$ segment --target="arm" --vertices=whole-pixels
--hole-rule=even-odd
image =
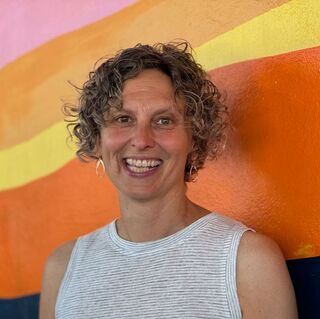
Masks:
[[[58,291],[62,280],[66,270],[75,241],[70,241],[55,250],[49,257],[47,261],[43,275],[42,287],[40,299],[40,312],[39,319],[55,319],[55,307]]]
[[[238,293],[243,319],[298,319],[294,292],[284,258],[277,244],[266,236],[248,231],[244,233],[240,242],[237,261],[237,285]]]

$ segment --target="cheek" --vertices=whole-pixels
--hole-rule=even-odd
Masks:
[[[192,147],[191,134],[188,134],[190,133],[183,131],[179,131],[181,132],[167,132],[167,134],[162,134],[159,138],[159,144],[171,154],[175,155],[182,158],[187,156],[190,151],[191,151]]]
[[[125,145],[126,141],[126,135],[119,131],[111,128],[107,129],[105,129],[101,134],[101,149],[102,153],[114,152],[118,151]]]

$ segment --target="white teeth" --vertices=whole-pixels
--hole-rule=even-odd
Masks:
[[[138,159],[138,160],[132,158],[128,158],[124,161],[130,166],[130,168],[134,167],[139,168],[151,168],[157,166],[161,164],[161,161],[159,160],[142,160]]]
[[[148,171],[152,169],[153,168],[144,167],[128,166],[128,167],[132,172],[139,173],[143,173]]]

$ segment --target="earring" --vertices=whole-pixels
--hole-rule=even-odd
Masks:
[[[198,178],[198,171],[196,167],[197,166],[191,165],[190,167],[189,176],[189,180],[192,182],[196,182]]]
[[[102,177],[105,175],[105,166],[103,161],[101,157],[97,160],[96,167],[96,175],[101,178]],[[103,168],[101,169],[100,170],[100,165]],[[99,171],[102,170],[102,172]]]

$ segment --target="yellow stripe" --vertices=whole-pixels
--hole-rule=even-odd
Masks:
[[[75,150],[68,146],[67,139],[68,134],[66,128],[66,124],[63,122],[59,122],[33,138],[27,141],[0,152],[0,190],[11,189],[9,188],[17,187],[55,171],[60,168],[70,160],[75,157]]]
[[[312,47],[320,45],[320,21],[319,17],[320,9],[320,0],[293,0],[289,2],[271,10],[215,38],[196,49],[196,56],[200,63],[208,70],[238,62],[269,56]]]
[[[197,59],[207,70],[237,62],[316,46],[320,44],[320,20],[317,15],[320,11],[320,0],[293,0],[285,4],[253,19],[246,23],[204,44],[195,50]],[[53,126],[30,140],[0,152],[0,190],[14,188],[51,173],[63,166],[74,157],[74,152],[66,144],[66,133],[65,124],[61,122]]]

